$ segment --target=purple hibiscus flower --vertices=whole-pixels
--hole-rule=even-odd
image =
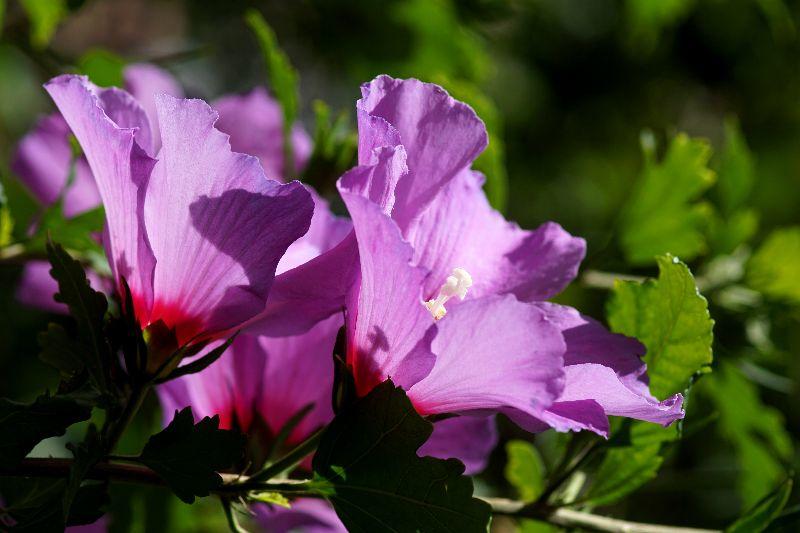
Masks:
[[[137,319],[144,329],[157,324],[173,332],[179,344],[205,340],[226,334],[263,310],[280,258],[289,246],[307,231],[313,211],[313,200],[300,183],[283,184],[267,179],[257,158],[231,151],[229,136],[213,127],[219,115],[203,101],[178,99],[164,94],[155,95],[155,106],[158,127],[154,129],[143,107],[128,93],[116,88],[100,89],[81,76],[59,76],[45,86],[81,146],[93,174],[106,214],[105,246],[116,290],[122,293],[123,277],[129,285]]]
[[[588,429],[607,436],[609,414],[668,424],[682,416],[680,394],[660,403],[648,393],[642,345],[633,339],[612,334],[599,324],[568,307],[542,302],[560,292],[575,277],[585,253],[585,243],[551,222],[529,232],[508,221],[491,208],[482,190],[483,177],[469,168],[488,142],[484,126],[467,105],[453,100],[442,88],[414,80],[398,80],[383,76],[362,87],[363,98],[359,102],[359,167],[342,177],[338,185],[353,220],[360,258],[359,279],[347,300],[348,361],[361,395],[388,377],[405,388],[416,409],[423,415],[446,413],[477,417],[500,411],[530,431]]]

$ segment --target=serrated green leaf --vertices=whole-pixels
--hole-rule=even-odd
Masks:
[[[505,469],[505,477],[516,490],[522,501],[529,502],[535,501],[542,493],[545,487],[545,468],[544,463],[536,447],[529,442],[518,440],[511,440],[506,445],[507,463]]]
[[[663,462],[664,445],[678,438],[677,426],[673,425],[666,428],[652,423],[626,420],[619,431],[615,433],[609,443],[610,447],[605,454],[589,488],[582,501],[592,505],[608,505],[618,501],[655,477]],[[625,445],[619,445],[620,441]]]
[[[455,459],[444,460],[417,456],[416,451],[432,434],[432,424],[418,415],[404,392],[388,380],[351,406],[342,410],[325,430],[313,461],[314,483],[333,505],[338,515],[349,531],[360,532],[389,530],[399,532],[486,532],[490,517],[490,508],[486,503],[472,497],[472,481],[463,475],[464,465]]]
[[[31,404],[15,402],[4,398],[0,398],[0,463],[1,467],[13,467],[27,455],[41,440],[50,437],[63,435],[67,427],[90,417],[91,409],[78,403],[72,399],[60,396],[52,396],[47,393],[40,396]]]
[[[51,40],[60,22],[67,14],[66,0],[19,0],[20,5],[25,11],[31,23],[31,43],[35,48],[42,49],[47,47]]]
[[[294,172],[294,163],[293,148],[291,140],[291,131],[298,114],[299,102],[298,75],[285,53],[280,49],[275,34],[258,10],[250,8],[245,15],[246,22],[257,38],[268,73],[271,90],[278,101],[283,112],[284,172],[288,176]]]
[[[233,467],[242,457],[244,446],[244,437],[236,431],[219,429],[219,416],[205,417],[195,425],[190,406],[176,413],[175,417],[165,429],[150,438],[137,460],[152,469],[162,477],[179,498],[187,503],[192,503],[196,496],[207,496],[213,490],[221,485],[222,479],[217,471]]]
[[[746,279],[749,286],[769,297],[778,300],[796,304],[800,302],[800,254],[800,227],[794,226],[773,231],[748,261]]]
[[[70,314],[77,324],[76,346],[64,348],[73,355],[79,352],[90,378],[99,392],[108,391],[108,370],[112,356],[111,349],[104,333],[104,322],[107,305],[106,297],[101,293],[91,288],[82,265],[71,257],[59,244],[48,243],[47,248],[48,257],[51,265],[50,275],[57,281],[59,289],[55,297],[56,301],[67,304]]]
[[[48,239],[57,242],[66,248],[74,251],[102,253],[102,248],[94,236],[102,231],[105,218],[103,207],[99,207],[70,218],[64,218],[61,202],[57,202],[43,213],[37,225],[37,231],[25,245],[30,251],[45,250]]]
[[[653,262],[654,257],[668,253],[691,260],[706,249],[706,242],[703,232],[712,211],[707,204],[698,203],[700,196],[714,183],[714,174],[707,166],[711,153],[710,145],[704,140],[690,138],[684,134],[678,134],[672,141],[662,161],[657,163],[650,157],[646,157],[643,171],[623,212],[621,220],[621,245],[627,260],[633,264],[645,264]]]
[[[776,409],[766,405],[760,400],[757,387],[752,383],[735,367],[724,363],[703,385],[702,390],[709,395],[719,413],[718,427],[723,437],[733,445],[736,455],[739,469],[738,484],[739,493],[746,506],[751,506],[786,476],[785,464],[790,464],[794,453],[791,437],[786,431],[782,414]]]
[[[773,491],[765,497],[749,510],[733,524],[726,529],[726,533],[759,533],[765,530],[778,516],[785,506],[790,496],[793,484],[792,479],[787,479]]]
[[[670,256],[658,257],[659,279],[643,282],[617,281],[607,307],[608,320],[612,331],[638,338],[648,350],[644,358],[647,363],[651,394],[661,399],[685,389],[691,376],[712,362],[713,321],[709,314],[707,301],[697,290],[693,276],[685,264]]]

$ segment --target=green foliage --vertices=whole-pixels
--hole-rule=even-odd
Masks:
[[[237,331],[223,343],[202,356],[173,370],[166,378],[156,381],[160,383],[171,380],[183,376],[199,372],[211,365],[221,357],[224,352],[228,349],[235,339],[239,332]]]
[[[10,244],[13,239],[13,233],[14,223],[2,183],[0,181],[0,249]],[[2,26],[2,17],[0,16],[0,28]],[[2,8],[0,5],[0,15],[2,14]]]
[[[351,406],[342,410],[325,430],[313,462],[316,486],[333,505],[342,521],[350,531],[392,530],[399,532],[432,531],[486,532],[490,517],[490,509],[487,504],[472,497],[472,481],[463,475],[464,465],[454,459],[444,460],[417,456],[416,451],[432,434],[432,425],[417,414],[404,392],[388,380]]]
[[[610,446],[593,478],[593,482],[581,501],[593,505],[608,505],[616,502],[654,478],[662,465],[664,448],[679,437],[676,424],[666,428],[653,423],[625,420],[620,431],[615,433],[609,445]]]
[[[161,476],[180,499],[187,503],[193,503],[196,496],[206,496],[221,485],[222,479],[217,471],[233,467],[241,458],[244,446],[244,438],[239,432],[219,429],[219,416],[205,417],[195,425],[190,406],[176,413],[174,418],[166,428],[149,439],[137,460],[152,469]]]
[[[607,307],[608,320],[612,330],[638,339],[648,348],[645,356],[650,380],[650,389],[653,395],[662,399],[687,387],[691,377],[712,362],[713,321],[709,314],[707,301],[698,291],[691,273],[687,265],[668,255],[658,258],[659,278],[642,283],[623,281],[617,281]]]
[[[315,126],[313,140],[313,151],[308,164],[302,176],[304,182],[308,183],[320,191],[327,189],[348,169],[356,164],[357,146],[357,134],[350,126],[346,112],[338,113],[335,118],[331,118],[331,108],[321,100],[315,100],[312,105],[315,118]]]
[[[0,492],[3,496],[2,515],[4,519],[10,518],[16,523],[12,530],[33,533],[56,531],[62,531],[66,525],[82,525],[95,522],[103,514],[108,503],[108,498],[105,484],[95,483],[83,486],[76,494],[68,518],[65,520],[62,514],[62,502],[66,481],[62,479],[11,477],[0,477]]]
[[[104,211],[101,206],[68,219],[64,217],[60,201],[46,209],[42,215],[37,226],[36,232],[26,244],[26,248],[30,251],[38,251],[46,249],[47,240],[50,239],[61,244],[65,248],[80,252],[89,252],[102,253],[102,248],[94,237],[102,231],[105,219]]]
[[[800,227],[789,227],[776,230],[771,233],[750,259],[747,265],[747,283],[754,289],[773,299],[788,302],[794,304],[800,303],[800,244]]]
[[[535,501],[543,492],[545,488],[545,466],[542,458],[535,446],[528,442],[514,439],[506,444],[507,462],[505,469],[505,477],[516,490],[522,500],[526,502]]]
[[[67,427],[90,417],[91,409],[70,398],[62,396],[55,396],[45,393],[29,404],[16,402],[0,397],[0,433],[3,437],[0,441],[0,467],[12,467],[19,463],[41,440],[50,437],[63,435]]]
[[[294,161],[291,138],[291,131],[298,114],[299,106],[298,75],[285,53],[280,49],[274,32],[260,13],[255,9],[249,9],[245,16],[246,22],[257,38],[268,73],[270,86],[283,111],[284,173],[289,177],[294,171]]]
[[[739,466],[738,489],[745,506],[750,507],[787,475],[785,465],[790,464],[793,456],[792,441],[784,426],[784,420],[779,411],[766,405],[760,400],[757,387],[752,383],[736,368],[729,364],[723,364],[704,385],[701,390],[709,395],[719,413],[718,426],[722,436],[733,445]]]
[[[66,520],[72,510],[73,502],[76,498],[81,488],[82,482],[92,469],[103,456],[104,450],[102,439],[94,424],[90,424],[88,428],[83,442],[77,445],[71,444],[68,447],[72,453],[74,458],[67,480],[66,485],[62,499],[62,507],[64,511],[64,519]]]
[[[97,85],[107,87],[113,86],[120,87],[124,86],[123,72],[126,62],[123,58],[109,51],[102,49],[91,49],[85,53],[79,58],[77,63],[79,71],[89,77],[91,81]]]
[[[25,11],[31,23],[31,43],[35,48],[42,49],[47,47],[51,40],[59,24],[68,13],[67,9],[66,0],[19,0],[20,5]]]
[[[663,30],[674,25],[689,13],[694,0],[660,0],[655,2],[648,0],[626,0],[625,5],[627,20],[633,42],[636,46],[639,53],[648,53],[654,49]]]
[[[706,166],[712,153],[707,141],[691,138],[684,134],[678,134],[672,140],[662,161],[657,163],[654,159],[653,148],[646,144],[648,137],[644,139],[645,156],[644,169],[622,214],[621,223],[621,245],[627,259],[632,264],[650,264],[656,256],[670,253],[688,261],[707,249],[704,232],[710,216],[710,209],[708,205],[697,200],[714,182],[714,173]]]
[[[773,491],[761,500],[741,517],[736,522],[726,529],[726,533],[759,533],[767,528],[778,516],[785,506],[788,500],[792,490],[793,483],[791,479],[787,479],[782,483]]]
[[[73,342],[64,346],[64,356],[59,359],[50,348],[57,342],[64,340],[63,331],[48,329],[47,336],[39,340],[45,348],[45,357],[52,362],[63,364],[64,368],[59,367],[59,371],[71,373],[75,371],[75,357],[80,355],[83,364],[93,384],[100,393],[109,391],[108,374],[113,355],[104,331],[107,302],[103,294],[91,288],[82,265],[71,257],[60,245],[49,242],[46,247],[51,267],[51,276],[57,281],[59,289],[55,297],[56,301],[67,304],[72,318],[77,322],[76,335]],[[53,332],[55,337],[48,337]]]

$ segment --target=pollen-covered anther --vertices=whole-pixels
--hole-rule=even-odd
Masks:
[[[468,290],[473,284],[472,276],[463,268],[455,268],[442,285],[436,298],[424,302],[423,305],[428,309],[435,320],[439,320],[444,317],[447,311],[444,305],[447,301],[456,296],[461,300],[465,298]]]

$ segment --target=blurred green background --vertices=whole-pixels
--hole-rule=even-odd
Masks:
[[[800,330],[800,236],[792,229],[774,236],[774,230],[800,224],[800,2],[785,0],[448,0],[207,2],[142,0],[0,0],[0,171],[10,199],[17,188],[7,168],[14,145],[40,115],[53,109],[40,84],[64,71],[86,71],[100,84],[114,83],[124,62],[152,61],[173,73],[191,96],[209,99],[266,83],[265,69],[256,42],[243,19],[247,8],[259,8],[300,75],[301,117],[309,132],[314,130],[313,100],[320,99],[353,118],[360,84],[381,73],[437,82],[474,106],[491,133],[490,149],[479,162],[493,204],[526,229],[552,219],[590,243],[583,270],[655,276],[654,261],[637,259],[625,241],[632,203],[644,200],[640,189],[646,158],[661,159],[678,131],[698,139],[710,166],[724,179],[729,161],[746,157],[747,181],[734,205],[726,199],[726,179],[684,201],[704,212],[693,224],[701,240],[681,255],[703,282],[715,323],[715,372],[701,379],[689,398],[688,435],[672,449],[658,477],[607,512],[637,520],[720,528],[780,482],[797,464],[800,435]],[[13,292],[20,265],[0,261],[0,395],[27,400],[57,379],[37,358],[36,334],[52,317],[16,305]],[[140,492],[130,523],[140,530],[216,529],[217,509],[203,513],[153,493]],[[590,275],[559,298],[602,320],[608,292]],[[504,492],[502,445],[479,483],[479,489]],[[311,184],[329,194],[337,175],[318,173]],[[536,439],[544,455],[560,439],[548,434]],[[746,210],[748,221],[739,232],[731,220]],[[501,425],[506,438],[523,436],[506,424]],[[514,527],[501,518],[494,527],[502,532]],[[788,509],[800,501],[796,490]],[[780,276],[784,285],[769,284]]]

